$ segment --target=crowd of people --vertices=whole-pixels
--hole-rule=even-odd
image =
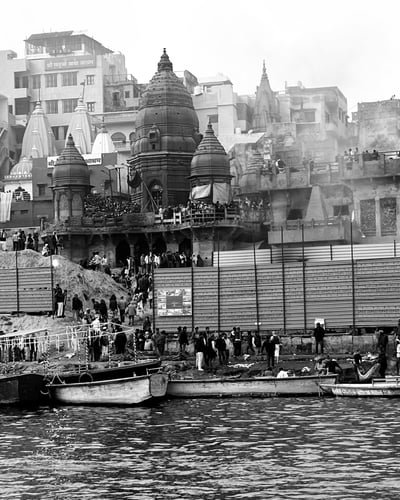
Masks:
[[[223,332],[217,333],[211,332],[208,326],[204,331],[200,331],[196,326],[192,336],[188,333],[186,327],[178,327],[177,332],[177,337],[180,353],[186,354],[190,343],[193,342],[193,349],[196,359],[196,369],[203,372],[205,367],[212,369],[218,361],[220,366],[227,365],[230,359],[237,359],[242,356],[261,355],[265,353],[267,357],[267,361],[268,369],[271,370],[279,360],[280,346],[280,340],[275,331],[268,335],[263,340],[259,332],[248,331],[244,334],[239,326],[234,326],[230,332]]]
[[[12,249],[12,251],[21,251],[27,249],[33,250],[37,252],[40,250],[43,256],[48,256],[54,254],[58,254],[59,250],[62,246],[62,239],[58,237],[56,230],[50,236],[46,234],[39,235],[39,232],[36,230],[31,233],[26,234],[24,230],[20,229],[9,235],[5,229],[0,230],[0,250],[4,251],[8,251],[8,249]],[[10,239],[12,243],[12,248],[9,247],[8,242]],[[41,246],[41,250],[38,248]]]
[[[154,207],[154,212],[156,216],[155,222],[162,224],[176,224],[186,222],[189,220],[194,223],[207,222],[211,220],[222,220],[228,217],[254,217],[255,213],[263,213],[268,207],[261,198],[256,201],[252,201],[245,197],[242,198],[228,203],[213,202],[202,200],[190,200],[185,204],[162,206]],[[136,214],[141,212],[140,206],[135,202],[128,200],[119,200],[108,196],[104,197],[99,194],[90,193],[85,199],[84,206],[84,215],[88,217],[118,217],[123,215]]]
[[[140,206],[136,203],[130,200],[121,200],[108,196],[103,196],[97,193],[89,193],[84,200],[84,215],[89,217],[93,216],[100,217],[110,216],[115,217],[140,212]]]

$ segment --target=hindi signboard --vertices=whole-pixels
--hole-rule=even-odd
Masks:
[[[92,55],[87,55],[83,56],[66,56],[62,57],[50,58],[45,60],[45,71],[69,70],[96,66],[96,56]]]

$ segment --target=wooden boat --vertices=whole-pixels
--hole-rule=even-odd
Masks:
[[[137,375],[133,373],[128,377],[121,377],[112,379],[94,380],[91,377],[91,373],[87,371],[86,376],[88,380],[84,381],[82,376],[80,382],[54,383],[47,384],[51,400],[56,403],[67,404],[89,405],[93,404],[98,405],[137,405],[156,398],[160,398],[166,395],[168,380],[168,376],[163,373],[150,373],[142,375]]]
[[[62,383],[74,383],[86,381],[100,381],[131,377],[134,373],[137,376],[147,374],[149,370],[153,370],[161,366],[161,360],[158,358],[153,358],[136,361],[137,362],[122,362],[119,366],[115,366],[100,368],[89,368],[82,371],[77,371],[57,373],[55,379],[56,381],[57,379]]]
[[[13,404],[30,405],[39,404],[46,401],[46,399],[42,392],[44,385],[44,379],[43,375],[32,373],[26,373],[22,374],[17,374],[1,376],[0,379],[0,405],[8,405]]]
[[[196,397],[236,397],[240,396],[255,397],[284,396],[306,396],[319,395],[321,392],[320,383],[335,384],[338,375],[332,374],[330,375],[317,375],[299,376],[283,378],[268,377],[234,378],[210,378],[188,379],[173,379],[168,382],[167,395],[171,397],[189,398]]]
[[[321,389],[325,392],[331,393],[336,396],[353,397],[400,397],[400,377],[387,377],[384,379],[374,379],[369,383],[349,383],[329,384],[321,383]]]

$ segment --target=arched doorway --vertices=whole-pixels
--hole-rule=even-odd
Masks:
[[[130,255],[130,248],[128,242],[125,240],[121,240],[116,247],[115,260],[117,268],[118,267],[122,267],[127,265],[127,259]]]
[[[166,244],[164,240],[161,236],[156,237],[158,238],[153,239],[152,248],[152,252],[157,255],[161,255],[162,253],[166,252],[167,248]]]
[[[185,238],[180,242],[179,247],[179,253],[183,252],[186,256],[188,265],[190,265],[191,261],[192,251],[192,243],[190,239],[189,238]]]

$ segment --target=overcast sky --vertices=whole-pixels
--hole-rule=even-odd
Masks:
[[[272,90],[283,90],[286,82],[293,85],[300,81],[307,87],[322,86],[338,86],[348,100],[348,112],[356,111],[358,102],[385,100],[394,95],[400,98],[399,26],[400,0],[302,0],[243,0],[193,0],[121,0],[115,1],[69,0],[65,3],[54,0],[21,1],[2,3],[1,49],[11,49],[24,56],[24,39],[34,33],[68,30],[84,31],[110,49],[125,54],[128,72],[134,75],[140,83],[147,83],[155,72],[163,47],[165,46],[176,71],[189,70],[198,77],[211,76],[219,72],[229,76],[238,94],[253,93],[260,80],[263,59],[265,59]]]

